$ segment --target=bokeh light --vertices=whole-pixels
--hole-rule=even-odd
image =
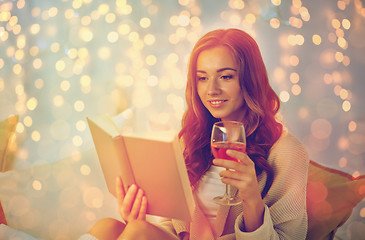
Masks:
[[[313,4],[300,0],[284,1],[280,0],[258,1],[244,0],[208,1],[180,0],[176,1],[148,0],[135,1],[121,0],[103,2],[90,0],[32,2],[21,0],[16,1],[4,0],[0,4],[0,100],[2,107],[0,115],[3,120],[10,115],[18,114],[20,119],[13,142],[13,148],[16,153],[13,169],[24,169],[41,162],[54,162],[71,155],[75,161],[80,159],[83,151],[93,146],[85,117],[103,114],[117,115],[127,109],[136,114],[128,119],[142,131],[161,128],[178,131],[186,105],[184,92],[190,51],[198,38],[211,29],[236,27],[248,31],[257,41],[265,62],[270,82],[281,100],[281,115],[289,130],[305,144],[312,160],[346,171],[355,177],[365,174],[365,121],[363,72],[365,64],[365,4],[359,0],[326,0]],[[92,175],[91,166],[86,164],[79,167],[76,172],[62,172],[63,176],[55,173],[58,185],[65,188],[60,199],[66,209],[81,203],[92,209],[99,209],[103,204],[103,197],[98,189],[84,189],[77,194],[77,189],[67,188],[67,177],[77,174],[87,177]],[[40,221],[40,213],[34,212],[23,198],[14,198],[15,202],[25,204],[20,210],[10,210],[24,218],[22,225],[30,229]],[[43,179],[35,178],[30,181],[31,190],[41,195],[47,188],[47,182]],[[52,231],[60,224],[59,233],[68,229],[68,222],[55,220],[51,227]],[[90,211],[82,217],[93,222],[97,216]],[[365,216],[363,207],[358,216]],[[34,213],[34,223],[30,215]]]
[[[321,37],[317,34],[315,34],[312,36],[312,40],[315,45],[320,45],[322,41]]]
[[[83,200],[86,206],[90,207],[91,208],[100,208],[103,206],[103,202],[104,198],[102,191],[98,188],[92,187],[85,189],[83,193]]]
[[[323,139],[327,138],[331,135],[333,127],[332,126],[330,122],[326,119],[317,119],[312,123],[311,128],[311,132],[313,136],[319,139]]]
[[[89,166],[87,165],[82,165],[80,169],[81,174],[86,176],[90,174],[91,170]]]
[[[42,189],[42,183],[38,180],[34,180],[32,184],[33,189],[37,191],[43,190]]]

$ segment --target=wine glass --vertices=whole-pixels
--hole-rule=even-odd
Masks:
[[[245,130],[243,125],[241,122],[231,121],[220,121],[222,122],[217,122],[213,125],[211,137],[211,149],[213,154],[215,158],[224,159],[238,162],[239,160],[231,157],[226,154],[226,150],[230,149],[243,152],[246,152],[246,143]],[[230,185],[226,183],[226,190],[224,195],[216,197],[212,200],[221,205],[236,205],[242,202],[237,196],[232,196],[230,193]]]

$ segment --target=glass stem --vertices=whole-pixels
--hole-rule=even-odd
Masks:
[[[231,186],[228,184],[226,184],[226,190],[225,194],[226,198],[231,199],[232,197],[230,193],[231,193]]]
[[[230,193],[231,193],[231,186],[229,184],[225,184],[225,193],[224,197],[228,199],[232,199],[232,197]],[[228,170],[228,168],[225,169]]]

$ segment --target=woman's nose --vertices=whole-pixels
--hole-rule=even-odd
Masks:
[[[220,93],[220,89],[219,84],[217,80],[218,79],[213,78],[209,81],[208,88],[208,94],[209,96],[213,96],[218,94]]]

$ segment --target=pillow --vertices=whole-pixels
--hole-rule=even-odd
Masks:
[[[20,116],[16,115],[15,116],[11,116],[1,122],[0,123],[0,171],[2,172],[8,170],[9,170],[9,164],[11,161],[11,156],[7,155],[9,143],[9,141],[11,137],[15,130],[15,128],[18,122],[19,117]]]
[[[307,195],[308,228],[307,239],[319,240],[328,239],[333,239],[337,229],[345,223],[350,216],[354,207],[365,197],[365,175],[354,179],[350,174],[323,166],[313,161],[310,161],[308,174]]]
[[[0,224],[0,239],[17,240],[39,240],[23,232],[12,228],[3,224]]]

